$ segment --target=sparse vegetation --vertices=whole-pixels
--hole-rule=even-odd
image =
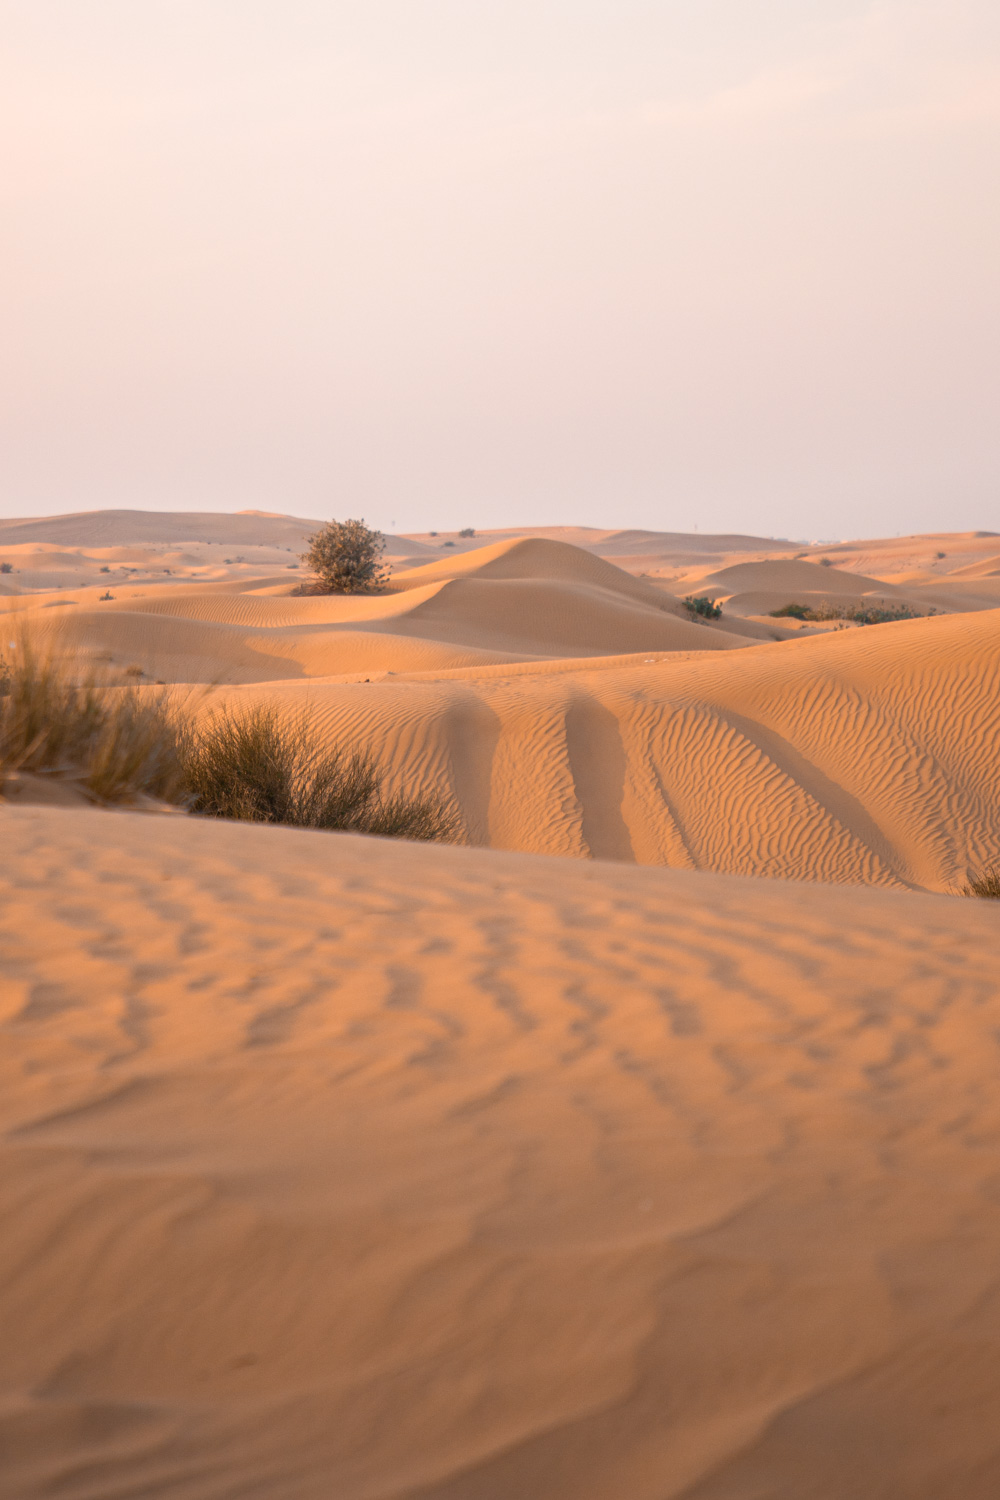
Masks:
[[[811,620],[817,618],[816,613],[807,607],[797,603],[790,603],[776,610],[769,612],[772,618],[784,618],[789,617],[802,621]]]
[[[962,888],[960,893],[967,896],[989,899],[1000,900],[1000,865],[994,865],[970,876],[966,885]]]
[[[441,544],[443,548],[453,547],[457,544],[452,540],[447,540]]]
[[[110,573],[111,569],[108,565],[102,565],[99,570],[100,572],[105,574]]]
[[[937,551],[935,554],[935,560],[942,560],[946,558],[947,554],[943,551]]]
[[[57,773],[77,778],[95,798],[112,803],[142,793],[177,801],[184,793],[184,735],[162,696],[91,679],[83,684],[74,683],[52,660],[39,657],[26,636],[21,638],[10,657],[0,661],[0,777],[19,771]]]
[[[110,590],[99,596],[99,602],[113,601],[115,597],[110,591]]]
[[[818,559],[819,566],[828,567],[834,566],[833,559],[824,555]]]
[[[769,613],[772,618],[794,618],[798,620],[819,623],[835,621],[852,622],[861,625],[869,625],[924,618],[920,613],[905,605],[879,604],[859,604],[849,605],[825,604],[814,608],[795,603],[791,603]],[[932,607],[927,614],[932,615],[936,612]]]
[[[313,572],[318,580],[315,585],[302,585],[301,592],[348,593],[368,593],[380,591],[388,582],[389,568],[381,561],[386,543],[381,533],[366,526],[363,519],[342,521],[332,520],[310,538],[307,552],[302,555],[302,560]]]
[[[273,710],[258,706],[225,711],[209,718],[204,728],[196,733],[188,756],[187,777],[191,809],[211,816],[320,829],[352,831],[421,840],[440,840],[454,836],[455,824],[442,808],[431,802],[384,795],[380,775],[372,760],[361,752],[348,755],[316,753],[304,726],[292,727]]]
[[[322,752],[311,743],[304,723],[294,726],[266,706],[221,710],[194,723],[163,694],[137,684],[144,671],[136,664],[124,669],[124,683],[107,678],[76,682],[52,659],[39,656],[25,635],[7,658],[0,657],[0,795],[5,777],[18,772],[53,774],[75,781],[99,801],[115,804],[146,794],[207,816],[329,830],[335,829],[417,840],[446,840],[456,837],[457,820],[435,801],[385,793],[381,771],[365,753]]]
[[[11,574],[13,571],[13,566],[9,561],[0,562],[0,574]]]
[[[709,619],[719,619],[722,615],[722,608],[706,596],[687,596],[682,602],[690,612],[702,618]]]
[[[459,530],[458,536],[463,539],[474,538],[476,534],[475,529],[470,527]]]

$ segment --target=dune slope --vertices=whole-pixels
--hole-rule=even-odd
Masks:
[[[7,959],[1,1061],[0,1430],[4,1495],[15,1500],[211,1500],[511,1500],[718,1500],[767,1495],[772,1500],[991,1500],[1000,1485],[1000,1299],[997,1292],[998,913],[987,902],[788,885],[127,814],[0,808],[0,942]]]
[[[760,643],[742,628],[770,634],[769,622],[697,621],[661,586],[551,537],[508,538],[410,570],[406,585],[376,596],[295,596],[281,574],[189,585],[130,584],[4,597],[0,610],[27,622],[59,651],[135,681],[217,688],[199,704],[207,710],[230,695],[307,718],[318,741],[372,752],[394,789],[441,798],[458,814],[467,842],[501,848],[790,878],[948,889],[1000,854],[1000,818],[995,749],[1000,726],[1000,615],[981,597],[964,613],[817,635]],[[714,575],[728,584],[828,579],[859,597],[874,580],[799,559],[738,564]]]
[[[307,713],[316,736],[328,742],[362,743],[379,758],[392,784],[440,796],[458,808],[470,842],[498,847],[792,878],[907,885],[946,890],[1000,853],[1000,799],[997,795],[996,747],[1000,733],[1000,634],[995,613],[912,621],[730,652],[607,665],[603,670],[475,668],[441,678],[305,687],[271,685],[267,698],[292,715]]]

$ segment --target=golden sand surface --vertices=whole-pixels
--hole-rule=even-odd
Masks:
[[[392,588],[372,598],[295,595],[297,557],[315,524],[288,516],[95,513],[0,524],[0,654],[23,628],[76,669],[166,693],[196,715],[259,702],[308,727],[318,746],[364,747],[395,791],[436,797],[457,815],[461,848],[91,808],[57,778],[26,780],[0,804],[0,1494],[3,1500],[949,1500],[992,1500],[1000,1491],[1000,904],[952,895],[971,872],[1000,859],[1000,537],[983,533],[822,544],[580,528],[390,539]],[[785,603],[908,606],[926,617],[872,626],[773,617]],[[695,619],[682,602],[693,593],[723,604],[720,621]]]
[[[998,915],[990,903],[893,891],[765,881],[115,812],[6,807],[0,940],[5,956],[1,1169],[6,1203],[0,1249],[3,1493],[24,1500],[146,1496],[454,1500],[779,1497],[993,1500],[1000,1482]]]
[[[228,575],[198,582],[192,576],[29,590],[24,572],[5,574],[20,590],[0,600],[12,630],[26,622],[56,652],[147,684],[166,683],[201,714],[228,702],[266,702],[309,728],[318,745],[361,746],[376,758],[391,789],[440,799],[457,815],[463,841],[479,846],[787,878],[948,890],[1000,854],[1000,801],[995,792],[1000,718],[1000,537],[980,536],[863,544],[895,577],[908,556],[928,552],[927,579],[899,584],[799,556],[733,559],[755,539],[717,538],[722,567],[705,564],[671,582],[620,566],[614,547],[639,542],[575,529],[573,543],[551,536],[460,539],[463,546],[395,570],[390,591],[372,596],[295,596],[296,577],[234,563]],[[801,623],[768,613],[788,602],[908,605],[934,614],[877,626]],[[287,517],[160,517],[158,537],[173,525],[178,556],[186,529],[261,526],[289,536]],[[682,603],[692,590],[722,602],[721,620],[698,619]],[[679,568],[688,554],[677,544],[670,555]],[[705,552],[713,538],[687,538]],[[950,560],[962,577],[939,573]]]

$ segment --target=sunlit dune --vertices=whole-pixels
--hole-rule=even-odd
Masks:
[[[552,536],[462,538],[464,551],[440,548],[435,560],[396,573],[389,592],[367,596],[295,595],[297,577],[263,569],[206,582],[137,581],[8,595],[2,604],[60,653],[155,683],[212,689],[194,701],[205,713],[224,701],[268,702],[297,722],[305,715],[319,744],[363,748],[375,757],[393,788],[436,797],[456,815],[465,841],[497,848],[777,877],[949,890],[1000,851],[994,760],[1000,721],[1000,601],[972,592],[993,585],[989,574],[905,586],[803,557],[752,557],[700,572],[700,582],[671,584],[631,573],[594,549],[615,549],[615,533],[596,533],[588,550]],[[909,606],[926,617],[865,628],[771,618],[782,603],[853,605],[875,600]],[[698,619],[682,603],[688,591],[706,593],[724,606],[721,621]],[[201,517],[195,530],[227,526],[287,527],[288,518]],[[173,519],[175,552],[188,545],[189,518],[159,518],[151,533],[163,539]],[[933,547],[964,562],[971,545],[996,546],[987,536]]]
[[[203,723],[220,709],[266,707],[281,726],[307,726],[314,751],[363,750],[395,792],[441,807],[454,827],[453,847],[228,823],[148,801],[123,812],[96,807],[59,769],[11,782],[0,804],[0,951],[3,957],[0,1495],[17,1500],[691,1500],[992,1500],[1000,1487],[1000,1367],[996,1289],[1000,911],[954,893],[1000,858],[1000,581],[996,537],[983,534],[805,546],[766,539],[547,528],[530,533],[388,539],[395,569],[386,592],[352,596],[300,592],[308,522],[276,515],[176,516],[100,513],[0,525],[0,658],[26,636],[77,674],[137,686]],[[850,612],[875,600],[919,617],[862,626]],[[686,599],[716,600],[722,618],[696,614]],[[796,602],[812,611],[804,622],[773,613]]]
[[[987,903],[882,891],[784,884],[118,813],[6,810],[0,932],[6,966],[2,1160],[6,1229],[1,1244],[4,1493],[26,1500],[162,1494],[406,1500],[653,1500],[748,1495],[992,1500],[1000,1474],[1000,1355],[996,1341],[997,919]]]

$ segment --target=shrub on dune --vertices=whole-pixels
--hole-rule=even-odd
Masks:
[[[351,831],[421,840],[441,840],[454,836],[456,822],[440,806],[429,801],[385,795],[381,776],[371,759],[362,753],[316,752],[303,725],[292,726],[269,707],[253,706],[212,715],[203,730],[195,732],[187,760],[187,781],[191,810],[210,816],[319,829]]]
[[[687,596],[682,601],[686,609],[694,615],[707,619],[719,619],[722,615],[722,608],[707,596]]]
[[[222,710],[195,726],[162,694],[137,686],[133,676],[125,686],[93,676],[78,682],[56,660],[40,656],[25,637],[7,659],[0,658],[0,795],[5,778],[20,771],[72,779],[99,802],[122,803],[145,794],[207,816],[319,829],[352,831],[421,841],[453,839],[458,821],[435,802],[384,793],[381,772],[363,753],[316,752],[303,725],[293,726],[268,707]]]
[[[793,618],[801,621],[816,622],[844,621],[864,625],[895,622],[923,618],[920,613],[903,604],[882,603],[850,604],[852,605],[826,603],[814,608],[795,603],[790,603],[769,613],[772,618]],[[927,614],[932,615],[937,611],[932,607]]]
[[[388,582],[389,568],[381,562],[386,542],[381,533],[366,526],[362,520],[330,521],[309,539],[309,546],[302,559],[316,576],[317,581],[311,585],[305,584],[296,592],[345,593],[367,593],[380,591]]]

